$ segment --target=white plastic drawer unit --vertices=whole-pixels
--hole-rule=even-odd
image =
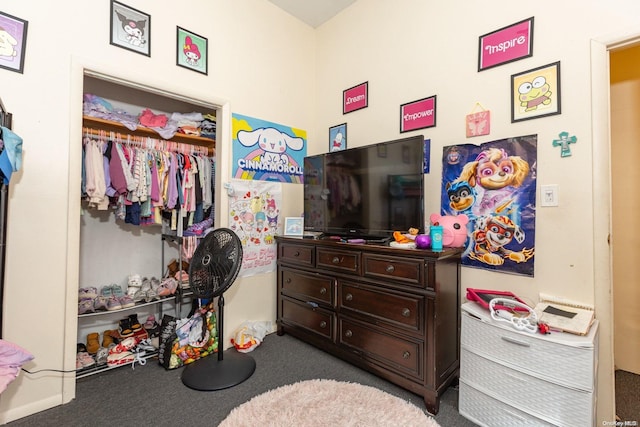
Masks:
[[[596,327],[592,327],[589,335],[581,336],[565,333],[553,333],[549,335],[522,333],[508,325],[476,317],[477,312],[468,312],[463,305],[461,346],[472,352],[540,378],[563,385],[590,391],[594,389],[595,379],[594,367],[595,363],[594,338]]]
[[[459,410],[462,415],[482,426],[593,426],[595,421],[595,386],[597,362],[597,320],[587,336],[580,336],[566,333],[532,334],[516,330],[506,323],[492,320],[488,311],[475,303],[466,303],[462,306]]]

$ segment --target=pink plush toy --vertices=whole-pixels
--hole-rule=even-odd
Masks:
[[[434,213],[430,215],[431,224],[435,225],[439,225],[443,227],[443,247],[463,247],[467,238],[467,225],[469,221],[468,217],[464,214],[452,215],[442,215]]]

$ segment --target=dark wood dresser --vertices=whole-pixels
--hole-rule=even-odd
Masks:
[[[340,243],[332,240],[277,237],[278,248],[277,311],[277,335],[287,333],[381,377],[423,397],[428,411],[432,414],[438,414],[440,396],[452,381],[457,380],[459,369],[460,339],[460,263],[461,249],[447,249],[437,253],[429,250],[399,249],[381,245]]]

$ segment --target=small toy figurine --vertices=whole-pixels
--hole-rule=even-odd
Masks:
[[[463,247],[467,238],[467,226],[469,219],[466,214],[450,215],[442,215],[434,213],[430,215],[430,220],[432,224],[437,224],[443,227],[443,247]]]

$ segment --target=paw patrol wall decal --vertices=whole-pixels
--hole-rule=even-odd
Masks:
[[[559,139],[555,139],[552,143],[553,147],[561,147],[561,157],[567,157],[571,156],[570,144],[574,144],[578,141],[576,136],[569,136],[569,132],[564,131],[559,134]]]
[[[269,122],[233,113],[232,120],[233,152],[233,177],[240,179],[302,183],[303,179],[303,161],[306,154],[306,131]]]
[[[485,143],[479,146],[470,144],[443,147],[443,174],[441,194],[441,211],[443,215],[465,214],[469,219],[467,226],[467,239],[461,262],[466,266],[530,276],[534,273],[537,144],[537,134]],[[455,161],[451,160],[455,152]]]

